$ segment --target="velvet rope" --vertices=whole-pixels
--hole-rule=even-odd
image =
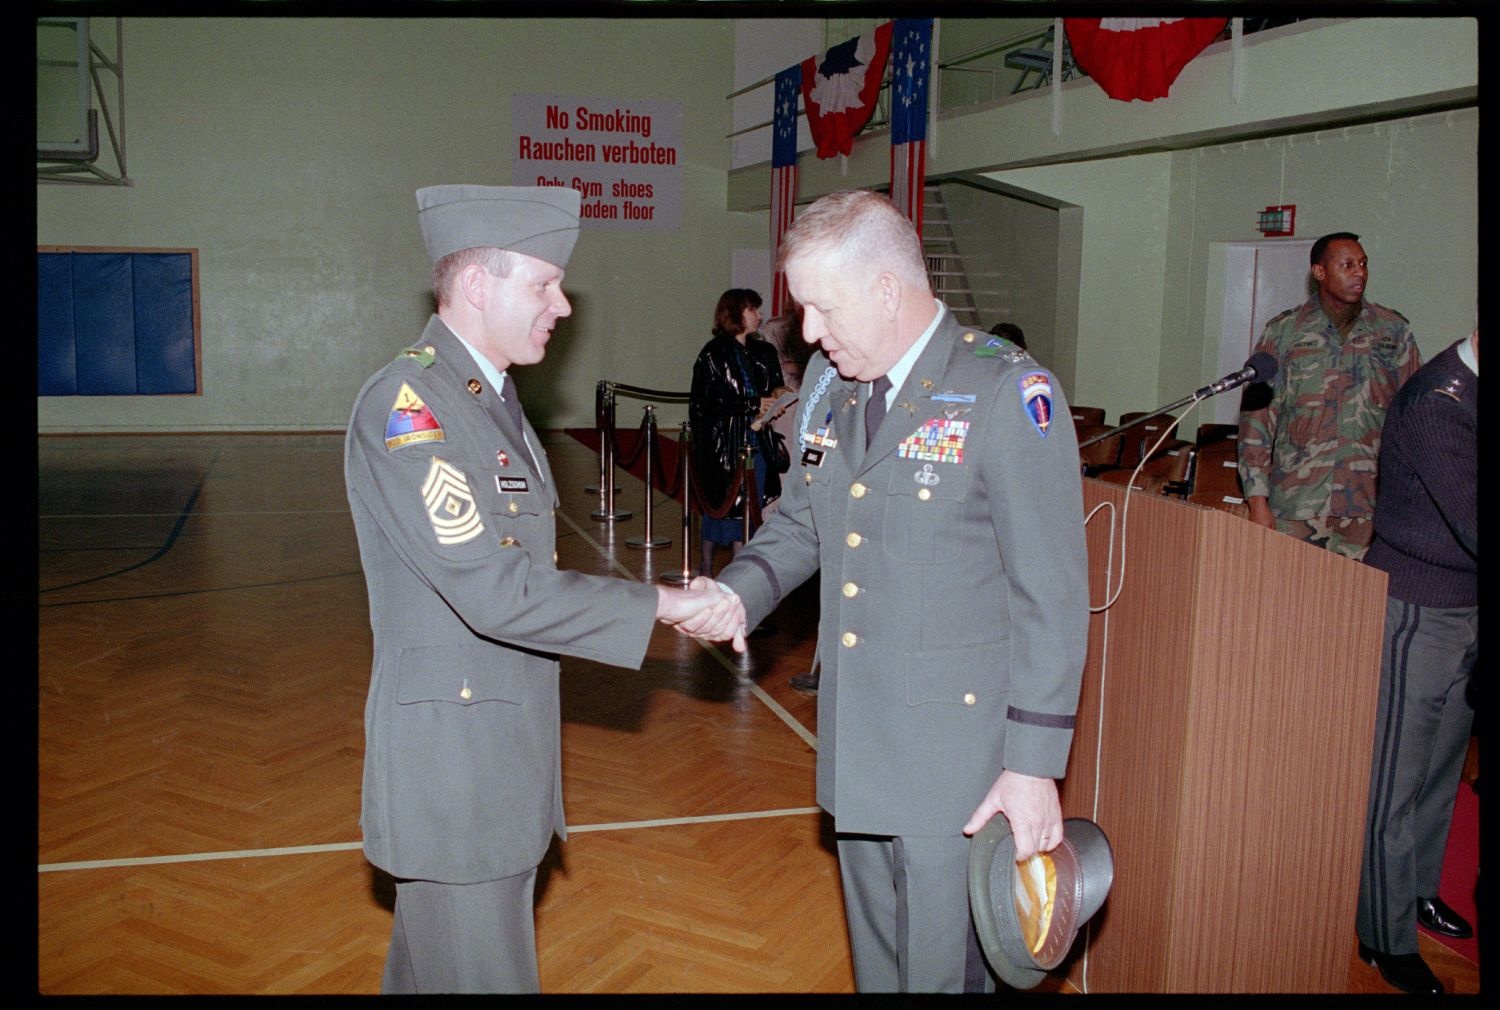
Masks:
[[[696,510],[711,518],[720,519],[726,518],[732,510],[736,500],[746,483],[753,487],[754,483],[754,471],[745,467],[736,467],[736,473],[726,492],[725,501],[712,506],[702,496],[700,489],[702,485],[701,480],[694,480],[692,491],[693,504]],[[696,478],[696,469],[693,470]]]
[[[642,450],[648,441],[649,429],[649,416],[643,412],[641,424],[638,430],[638,436],[635,447],[628,458],[624,458],[616,437],[617,429],[610,428],[609,434],[615,457],[616,465],[628,471],[638,460]]]
[[[669,499],[677,499],[682,490],[682,477],[680,465],[671,469],[670,475],[661,458],[661,448],[659,440],[653,439],[650,448],[652,454],[654,479],[658,490]],[[691,444],[679,438],[679,454],[689,453]]]
[[[647,417],[644,413],[635,444],[628,459],[621,453],[616,429],[610,421],[610,412],[605,409],[606,396],[596,396],[596,425],[601,434],[601,453],[606,437],[614,454],[614,464],[628,471],[639,459],[643,449],[652,453],[653,485],[668,498],[676,499],[683,492],[681,474],[675,467],[669,479]],[[690,507],[711,518],[722,519],[727,517],[743,491],[753,530],[762,523],[762,512],[753,466],[748,457],[742,457],[745,465],[738,467],[722,502],[711,504],[704,499],[700,490],[702,483],[692,456],[690,441],[679,440],[680,452],[687,454],[689,470],[689,489]],[[688,394],[629,386],[605,381],[600,384],[601,394],[604,388],[649,398],[676,400],[688,400]]]

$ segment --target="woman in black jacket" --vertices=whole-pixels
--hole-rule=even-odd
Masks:
[[[773,464],[773,430],[768,424],[753,432],[749,425],[784,383],[776,349],[759,337],[761,295],[750,289],[729,289],[720,297],[714,315],[713,337],[705,344],[694,364],[689,409],[694,451],[694,474],[702,500],[715,510],[723,503],[741,467],[747,436],[751,439],[756,483],[762,507],[780,495],[780,474]],[[744,494],[740,492],[725,517],[701,516],[702,553],[699,573],[712,576],[715,548],[729,545],[732,554],[742,545]]]

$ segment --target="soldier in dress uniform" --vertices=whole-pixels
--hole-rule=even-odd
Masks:
[[[857,986],[860,991],[990,991],[995,987],[974,935],[968,899],[969,838],[999,812],[1008,816],[1019,859],[1057,847],[1063,830],[1056,783],[1067,763],[1086,648],[1088,612],[1081,480],[1071,416],[1056,378],[1010,342],[961,326],[931,292],[916,231],[885,196],[854,190],[821,197],[791,226],[780,254],[792,294],[803,309],[803,337],[822,346],[807,366],[797,407],[796,444],[780,507],[718,578],[743,600],[751,626],[821,568],[817,799],[834,821]]]
[[[537,992],[539,987],[532,903],[537,868],[554,834],[565,837],[560,768],[559,654],[639,669],[656,618],[689,633],[733,610],[738,602],[721,592],[686,591],[557,569],[555,546],[556,485],[537,433],[524,417],[510,369],[542,360],[556,321],[572,311],[560,285],[578,232],[580,197],[573,189],[443,185],[417,191],[418,219],[432,267],[437,309],[419,339],[366,382],[355,403],[346,441],[345,480],[369,594],[375,656],[365,715],[366,738],[361,823],[366,857],[396,879],[396,906],[382,992]]]

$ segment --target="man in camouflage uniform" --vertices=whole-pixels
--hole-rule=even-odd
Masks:
[[[1270,386],[1270,403],[1250,409],[1258,393],[1264,400],[1265,386],[1249,387],[1239,425],[1239,473],[1252,521],[1356,560],[1362,557],[1371,539],[1376,487],[1376,463],[1385,411],[1398,389],[1422,364],[1409,323],[1400,313],[1364,300],[1369,262],[1356,234],[1340,231],[1317,239],[1310,252],[1311,270],[1319,293],[1303,305],[1271,319],[1252,351],[1270,353],[1280,366]]]

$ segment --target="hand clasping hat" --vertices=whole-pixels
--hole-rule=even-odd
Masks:
[[[417,190],[418,219],[429,260],[434,264],[447,255],[467,248],[494,247],[535,257],[564,269],[578,236],[581,194],[571,187],[506,187],[457,184],[432,186]]]
[[[1067,956],[1081,927],[1102,905],[1113,882],[1114,866],[1110,842],[1095,822],[1076,817],[1063,820],[1064,840],[1052,850],[1018,864],[1009,821],[1003,813],[995,815],[971,840],[969,872],[970,903],[976,932],[987,961],[1001,979],[1015,988],[1032,989]]]

